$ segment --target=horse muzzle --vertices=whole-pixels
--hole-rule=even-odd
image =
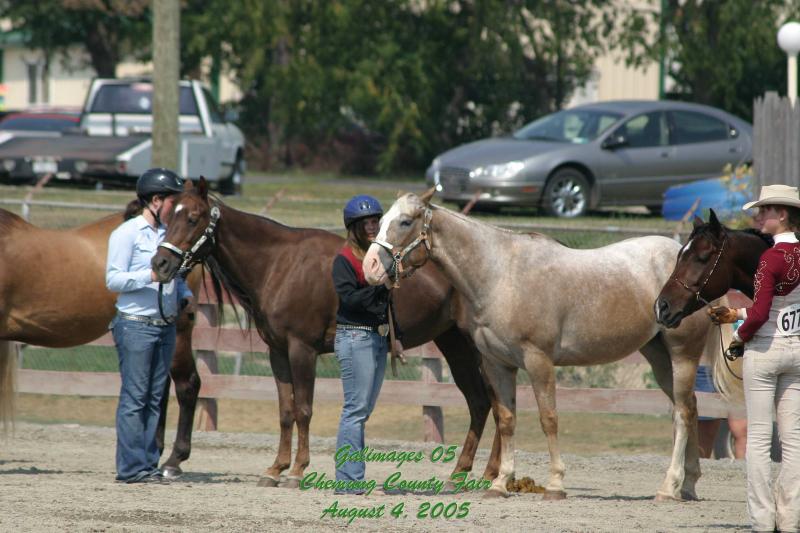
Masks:
[[[373,243],[368,249],[362,264],[366,281],[371,285],[379,285],[385,283],[394,269],[394,260],[386,249],[377,244]]]
[[[171,281],[175,277],[182,262],[181,258],[178,257],[166,250],[160,248],[151,260],[151,267],[155,273],[158,281],[164,283]]]
[[[658,324],[670,329],[677,328],[685,315],[682,310],[673,310],[667,300],[662,297],[656,299],[654,306],[654,310],[656,321]]]

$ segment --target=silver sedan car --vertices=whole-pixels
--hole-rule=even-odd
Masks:
[[[484,139],[454,148],[436,157],[426,173],[428,184],[437,187],[441,198],[463,205],[476,198],[478,206],[522,205],[540,207],[551,216],[577,217],[598,206],[644,205],[656,212],[660,211],[664,190],[676,184],[719,176],[726,164],[740,164],[752,161],[752,126],[738,117],[709,106],[673,101],[614,101],[584,105],[545,116],[523,127],[509,137]]]

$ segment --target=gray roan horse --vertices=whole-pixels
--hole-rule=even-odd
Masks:
[[[680,244],[667,238],[655,236],[631,239],[594,250],[573,250],[543,235],[524,235],[504,230],[430,204],[432,190],[420,197],[409,193],[399,198],[382,219],[379,235],[363,261],[368,282],[383,283],[392,266],[406,271],[432,259],[467,303],[458,325],[468,331],[483,357],[483,368],[498,398],[494,408],[501,440],[501,467],[487,496],[505,495],[507,479],[514,474],[514,448],[516,373],[520,367],[529,373],[550,453],[550,472],[545,499],[563,499],[564,466],[557,441],[557,417],[555,401],[555,366],[600,364],[619,360],[638,349],[651,364],[659,385],[673,403],[674,447],[668,472],[656,496],[657,500],[696,499],[695,485],[700,476],[696,418],[697,414],[693,385],[697,365],[703,351],[722,357],[718,330],[701,314],[685,318],[680,328],[667,330],[656,325],[652,303],[671,272]]]

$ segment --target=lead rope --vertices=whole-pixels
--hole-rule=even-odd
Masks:
[[[165,316],[163,309],[162,301],[163,295],[163,283],[159,282],[158,297],[158,305],[159,313],[162,318],[168,325],[173,323],[176,317],[169,317]]]
[[[719,331],[719,336],[721,349],[724,357],[725,364],[728,370],[733,376],[743,382],[743,378],[735,373],[732,369],[729,363],[735,361],[737,357],[732,356],[729,350],[725,348],[722,338],[722,331],[721,324],[717,324]]]
[[[394,325],[394,319],[392,310],[391,293],[389,294],[388,313],[389,336],[390,340],[391,366],[392,374],[395,379],[398,375],[397,372],[396,361],[400,356],[397,351],[395,343],[396,341],[396,337]]]

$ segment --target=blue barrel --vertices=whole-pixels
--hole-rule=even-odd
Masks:
[[[741,214],[742,205],[752,199],[748,188],[741,190],[741,186],[749,184],[749,177],[745,177],[736,181],[736,186],[732,188],[730,179],[720,178],[708,179],[670,187],[665,193],[662,211],[663,217],[668,220],[680,221],[692,207],[695,201],[699,198],[700,202],[691,215],[701,216],[712,208],[721,219],[731,218]]]

